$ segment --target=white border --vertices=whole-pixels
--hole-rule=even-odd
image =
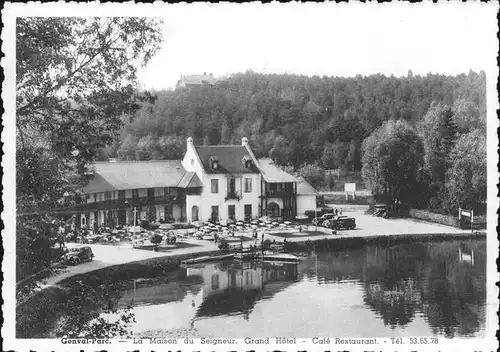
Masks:
[[[488,260],[487,275],[488,299],[487,320],[488,328],[483,339],[466,339],[456,338],[450,341],[440,338],[441,342],[438,346],[392,345],[362,346],[354,345],[313,345],[309,338],[302,342],[300,338],[297,345],[247,345],[243,343],[236,345],[174,345],[176,346],[120,344],[116,342],[111,345],[64,345],[58,340],[15,340],[15,333],[15,190],[15,55],[15,17],[20,16],[41,16],[68,15],[89,16],[109,14],[116,16],[152,16],[168,9],[166,4],[96,4],[32,3],[26,4],[6,3],[2,15],[4,26],[2,33],[2,50],[6,55],[2,60],[6,79],[3,84],[2,98],[4,103],[4,109],[2,138],[4,155],[2,159],[3,176],[3,198],[4,210],[2,217],[5,228],[2,232],[5,253],[2,265],[4,276],[2,295],[4,300],[3,310],[4,322],[2,329],[5,350],[27,351],[32,350],[52,350],[59,351],[104,349],[109,351],[138,350],[144,351],[157,350],[252,350],[359,350],[394,351],[421,350],[440,351],[453,349],[462,351],[485,350],[496,350],[498,346],[495,335],[498,325],[496,313],[498,306],[498,290],[494,284],[499,280],[495,262],[498,255],[498,240],[496,234],[496,213],[498,205],[496,182],[500,177],[497,169],[498,157],[498,144],[496,131],[498,127],[496,112],[498,105],[498,95],[496,89],[498,70],[496,59],[498,48],[496,14],[498,10],[498,3],[476,4],[476,6],[489,6],[492,14],[483,20],[491,22],[491,32],[488,37],[479,38],[491,51],[487,67],[483,68],[487,74],[488,154],[488,209],[487,250]],[[355,3],[348,6],[371,6],[379,9],[384,6],[411,6],[407,4],[376,4],[362,5]],[[347,4],[322,4],[326,6],[347,6]],[[425,3],[417,6],[428,6],[431,12],[433,4]],[[196,5],[179,4],[174,6],[194,6]],[[263,6],[258,3],[254,3],[250,6]],[[307,6],[319,6],[311,3]]]

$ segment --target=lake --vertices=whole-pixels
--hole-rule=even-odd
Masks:
[[[234,261],[192,266],[151,278],[138,278],[121,283],[115,290],[114,309],[129,307],[136,320],[129,324],[134,336],[192,337],[310,337],[317,336],[370,337],[422,336],[461,337],[480,337],[485,330],[486,310],[486,240],[467,240],[405,244],[386,247],[369,246],[357,249],[308,254],[298,264],[274,265],[270,263],[252,262],[243,263]],[[102,319],[114,319],[119,315],[99,312]]]

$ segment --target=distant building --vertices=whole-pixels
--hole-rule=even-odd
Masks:
[[[241,145],[195,146],[191,138],[187,138],[187,151],[182,160],[144,161],[120,161],[96,162],[91,180],[83,190],[84,202],[75,206],[71,212],[80,214],[80,225],[84,227],[109,226],[134,223],[134,211],[137,220],[159,221],[173,220],[183,222],[228,220],[246,220],[266,216],[284,219],[292,219],[308,210],[315,210],[317,192],[304,180],[291,175],[282,170],[269,159],[256,159],[248,143],[247,138],[243,138]]]
[[[181,75],[180,79],[177,83],[177,88],[193,89],[194,88],[202,88],[206,87],[211,88],[215,87],[217,81],[214,77],[212,73],[208,73],[204,72],[203,74]]]

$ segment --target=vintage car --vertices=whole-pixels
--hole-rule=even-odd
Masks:
[[[335,214],[333,213],[326,213],[319,217],[312,220],[312,224],[315,225],[328,227],[324,224],[327,224],[329,220],[333,219],[335,216]]]
[[[337,216],[333,218],[325,221],[323,225],[325,227],[335,229],[354,229],[356,226],[355,218],[347,216]]]
[[[81,247],[75,247],[69,250],[69,252],[65,254],[63,258],[63,262],[66,264],[76,265],[84,261],[91,260],[93,260],[94,256],[92,249],[88,246],[83,246]]]

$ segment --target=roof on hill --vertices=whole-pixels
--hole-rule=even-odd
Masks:
[[[190,75],[185,75],[181,77],[181,81],[186,84],[200,84],[198,85],[205,84],[215,84],[217,80],[215,79],[213,75],[201,74],[192,74]]]
[[[261,172],[266,182],[270,183],[293,182],[298,182],[299,180],[295,177],[289,174],[284,171],[269,158],[263,158],[258,160],[260,167]]]
[[[258,168],[254,165],[250,168],[246,168],[243,162],[243,157],[251,158],[250,154],[245,146],[235,145],[219,145],[215,146],[194,146],[199,156],[204,168],[207,173],[257,173],[259,172]],[[210,163],[210,158],[215,158],[218,162],[218,168],[215,170],[212,169]]]
[[[93,193],[117,190],[122,190],[142,188],[169,187],[177,187],[187,171],[183,168],[180,160],[162,160],[160,161],[127,161],[105,162],[96,162],[94,165],[95,169],[94,176],[84,189],[84,193]]]

